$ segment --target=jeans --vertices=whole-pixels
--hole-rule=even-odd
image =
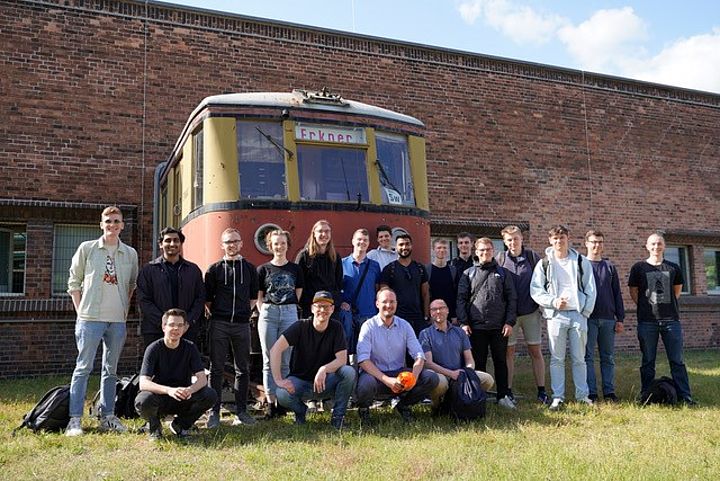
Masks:
[[[357,403],[358,407],[363,408],[369,407],[375,399],[388,399],[397,396],[400,398],[399,406],[408,406],[418,403],[424,399],[429,398],[432,391],[438,384],[438,378],[434,372],[427,369],[423,369],[413,388],[409,391],[401,393],[399,396],[393,393],[386,385],[369,374],[365,372],[361,371],[358,381],[357,390]],[[395,377],[402,371],[410,371],[408,368],[384,372],[387,376]]]
[[[174,399],[168,395],[155,394],[148,391],[140,391],[136,397],[135,402],[135,409],[142,418],[152,423],[165,416],[171,414],[177,415],[178,422],[183,429],[188,429],[209,409],[215,404],[217,397],[216,392],[206,386],[193,393],[189,400],[179,401]]]
[[[352,311],[341,310],[340,317],[340,321],[343,327],[348,348],[348,354],[356,354],[356,350],[358,341],[360,328],[362,325],[368,318],[367,316],[361,316],[353,314]]]
[[[113,415],[115,404],[118,362],[126,339],[126,322],[109,322],[76,320],[75,335],[78,355],[72,377],[70,390],[69,417],[81,417],[83,413],[89,375],[92,371],[97,350],[101,340],[103,345],[100,392],[100,410],[101,416]]]
[[[508,338],[502,335],[502,329],[493,329],[489,330],[473,329],[470,338],[472,353],[476,364],[476,368],[480,371],[487,372],[486,366],[487,364],[488,348],[492,357],[494,369],[495,380],[497,387],[497,399],[500,400],[508,394],[508,376],[506,355]]]
[[[210,367],[211,373],[210,377],[211,387],[216,391],[218,398],[213,410],[219,414],[221,402],[225,363],[230,349],[233,356],[235,377],[234,384],[234,390],[236,409],[237,414],[246,411],[247,406],[249,379],[250,329],[249,323],[232,323],[225,321],[213,319],[210,326]]]
[[[278,305],[263,303],[259,313],[258,328],[263,360],[263,383],[265,390],[266,396],[275,396],[276,386],[271,372],[270,363],[270,350],[285,330],[298,321],[297,304]],[[282,353],[281,364],[281,374],[284,379],[289,373],[289,363],[292,351],[292,346]]]
[[[691,394],[687,372],[683,357],[683,341],[682,328],[679,321],[639,321],[636,328],[642,356],[640,371],[642,393],[646,393],[655,377],[655,369],[658,338],[661,337],[665,348],[671,371],[671,375],[677,387],[678,395],[681,399],[690,398]]]
[[[553,398],[565,399],[565,364],[566,348],[569,340],[569,345],[572,364],[572,374],[575,387],[575,395],[576,401],[588,397],[587,374],[585,358],[587,335],[587,321],[578,311],[559,311],[560,315],[547,320],[549,346],[551,355],[550,366],[550,373]]]
[[[588,327],[585,360],[587,368],[587,382],[590,395],[598,395],[596,378],[594,366],[594,354],[595,346],[597,343],[600,359],[600,370],[602,381],[602,392],[604,396],[615,393],[614,382],[614,353],[615,323],[615,319],[596,319],[590,318],[587,322]]]
[[[319,393],[314,391],[313,383],[290,375],[287,379],[291,381],[295,389],[295,393],[291,394],[283,388],[277,388],[276,392],[278,403],[290,409],[304,419],[307,408],[304,401],[315,400],[334,399],[332,418],[343,418],[346,413],[348,401],[355,385],[356,373],[353,367],[345,365],[333,373],[326,374],[325,390]]]

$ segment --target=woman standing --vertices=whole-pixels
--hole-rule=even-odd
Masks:
[[[274,417],[277,413],[275,392],[276,386],[271,372],[270,361],[270,349],[285,330],[298,320],[297,304],[303,290],[303,273],[297,264],[288,261],[287,252],[290,245],[290,237],[288,231],[274,230],[266,235],[266,245],[274,257],[271,261],[262,265],[258,269],[259,290],[257,304],[259,311],[258,328],[263,360],[263,382],[268,409],[268,417]],[[281,370],[283,377],[288,376],[291,349],[287,349],[282,356]]]
[[[296,261],[303,273],[305,284],[300,303],[303,318],[310,317],[312,300],[315,292],[322,290],[331,292],[335,301],[335,310],[332,318],[338,318],[343,278],[343,271],[341,258],[337,254],[333,245],[331,225],[325,220],[318,220],[313,226],[305,247],[298,255]]]

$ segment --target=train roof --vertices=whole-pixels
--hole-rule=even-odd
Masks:
[[[330,111],[355,115],[366,115],[405,123],[424,128],[424,124],[419,120],[411,116],[356,101],[344,99],[338,95],[332,94],[325,90],[314,92],[298,89],[289,93],[283,92],[254,92],[226,94],[210,96],[203,99],[193,113],[192,118],[206,107],[217,106],[273,107],[282,108],[289,108],[308,110]]]

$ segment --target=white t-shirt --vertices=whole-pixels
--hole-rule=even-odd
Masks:
[[[110,246],[106,244],[105,246],[108,251],[102,285],[102,293],[100,305],[100,312],[98,317],[98,321],[109,322],[125,322],[126,314],[122,304],[117,277],[117,273],[115,263],[115,256],[118,246]]]
[[[554,272],[558,289],[557,298],[565,297],[568,301],[564,310],[574,310],[579,311],[578,289],[577,282],[577,275],[574,270],[574,265],[575,261],[569,256],[561,259],[557,258],[552,259]]]

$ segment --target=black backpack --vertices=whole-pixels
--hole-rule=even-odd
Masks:
[[[647,392],[643,396],[641,400],[643,405],[650,404],[676,405],[678,401],[677,390],[675,383],[672,379],[666,376],[663,376],[652,381]]]
[[[64,385],[55,387],[48,391],[28,413],[24,417],[21,425],[14,429],[12,434],[14,435],[16,431],[24,427],[31,429],[35,432],[42,431],[58,432],[66,428],[70,420],[69,411],[70,385]]]
[[[139,375],[136,374],[130,377],[124,377],[116,382],[116,396],[114,414],[118,417],[129,419],[133,419],[139,417],[134,407],[135,398],[139,392]],[[90,416],[100,417],[100,391],[98,391],[93,398],[89,411]]]
[[[457,421],[467,421],[484,417],[486,412],[486,406],[487,396],[484,390],[482,389],[480,380],[474,370],[468,368],[464,368],[459,375],[457,380],[451,380],[446,399],[448,403],[449,412]]]

